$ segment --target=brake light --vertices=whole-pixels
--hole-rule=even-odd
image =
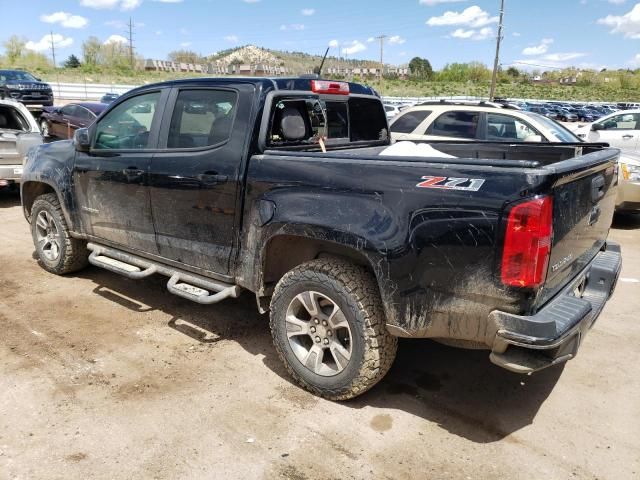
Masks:
[[[326,94],[345,95],[349,95],[350,92],[348,83],[342,82],[331,81],[323,80],[311,80],[311,88],[314,93]]]
[[[546,196],[523,202],[516,205],[510,209],[507,223],[501,270],[501,280],[506,285],[515,287],[536,288],[541,285],[548,266],[552,239],[553,201],[552,197]]]

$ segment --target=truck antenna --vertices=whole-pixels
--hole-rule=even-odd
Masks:
[[[321,76],[322,74],[322,69],[324,65],[325,61],[329,51],[330,47],[327,47],[327,48],[323,57],[320,65],[316,72],[318,76]]]

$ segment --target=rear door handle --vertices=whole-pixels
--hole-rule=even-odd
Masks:
[[[634,135],[628,134],[627,135],[623,135],[622,138],[625,139],[630,139],[634,138]]]
[[[205,185],[214,185],[224,183],[228,180],[228,175],[221,175],[213,173],[204,173],[196,176],[197,180]]]

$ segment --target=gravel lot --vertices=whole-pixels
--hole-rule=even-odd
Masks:
[[[640,282],[640,216],[618,219],[610,236],[624,245],[624,269],[617,291],[582,347],[580,355],[563,368],[551,369],[530,377],[518,377],[489,364],[487,352],[455,350],[427,341],[403,341],[394,368],[382,383],[358,400],[340,404],[315,398],[290,383],[273,350],[266,318],[258,314],[251,294],[216,306],[202,307],[166,293],[163,277],[136,282],[92,267],[78,275],[61,278],[45,273],[33,258],[31,238],[16,195],[0,193],[0,479],[172,478],[401,479],[427,478],[450,479],[640,479]]]

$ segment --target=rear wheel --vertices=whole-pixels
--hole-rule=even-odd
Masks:
[[[304,264],[287,273],[277,285],[271,304],[271,328],[275,346],[289,373],[302,386],[313,393],[332,400],[345,400],[362,394],[380,381],[390,368],[397,350],[397,339],[388,333],[385,326],[383,309],[378,288],[371,274],[361,267],[345,261],[330,259],[319,259]]]
[[[57,196],[51,193],[39,196],[33,204],[31,212],[31,224],[32,236],[40,264],[48,271],[60,275],[77,271],[82,269],[88,265],[88,252],[84,241],[71,237],[68,226],[65,219]]]

